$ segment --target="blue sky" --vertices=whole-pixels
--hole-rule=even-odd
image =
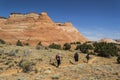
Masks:
[[[52,21],[59,22],[72,22],[75,27],[86,37],[91,40],[98,40],[102,38],[109,38],[116,39],[120,39],[120,0],[0,0],[0,16],[7,17],[11,14],[10,13],[16,12],[17,13],[26,13],[33,12],[40,13],[44,11],[48,13],[48,15],[54,20]]]

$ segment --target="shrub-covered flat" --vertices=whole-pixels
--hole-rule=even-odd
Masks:
[[[81,51],[77,50],[67,50],[59,49],[43,48],[39,48],[28,46],[17,46],[13,45],[1,44],[0,47],[0,80],[120,80],[120,64],[117,63],[117,58],[116,56],[107,58],[94,55],[90,55],[90,59],[88,63],[86,63],[86,57],[85,59],[86,54],[83,54]],[[57,53],[60,53],[61,57],[61,64],[59,68],[56,67],[56,62],[55,57]],[[77,63],[76,64],[73,57],[75,52],[78,52],[79,54],[79,62]]]

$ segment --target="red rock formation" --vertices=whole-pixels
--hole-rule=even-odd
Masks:
[[[53,22],[51,18],[48,16],[46,12],[42,12],[41,14],[32,13],[28,14],[16,14],[14,13],[10,15],[8,19],[3,19],[3,18],[1,19],[0,17],[0,38],[8,42],[15,44],[17,40],[20,40],[24,42],[24,43],[28,43],[32,45],[36,45],[39,41],[41,41],[43,45],[47,45],[53,43],[63,44],[67,42],[67,43],[79,41],[82,42],[84,42],[88,40],[82,36],[77,29],[74,28],[76,27],[73,27],[72,23],[57,23]]]

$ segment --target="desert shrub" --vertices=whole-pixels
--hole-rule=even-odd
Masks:
[[[42,46],[38,45],[36,47],[37,50],[42,49]]]
[[[49,48],[50,47],[46,46],[45,49],[48,50]]]
[[[75,49],[76,50],[80,50],[80,46],[82,45],[78,44]]]
[[[0,39],[0,44],[5,44],[6,42],[4,40]]]
[[[19,62],[15,61],[14,60],[14,64],[17,64]]]
[[[19,40],[18,40],[16,44],[18,46],[23,46],[22,42]]]
[[[76,42],[72,42],[69,44],[80,44],[82,43],[78,41]]]
[[[55,65],[57,64],[55,59],[51,58],[50,59],[49,64],[53,66],[57,66]]]
[[[39,71],[36,67],[34,71],[36,73],[38,73]]]
[[[19,51],[19,49],[16,49],[15,52],[18,53]]]
[[[56,74],[51,76],[52,80],[59,80],[61,76],[61,74]]]
[[[32,54],[32,50],[30,49],[25,49],[23,55],[23,56],[27,56],[31,54]]]
[[[93,49],[93,46],[89,44],[85,43],[84,44],[80,44],[76,46],[76,50],[79,50],[83,53],[88,53],[88,51]]]
[[[70,50],[71,46],[69,43],[65,43],[63,47],[64,50]]]
[[[5,65],[8,65],[13,62],[11,60],[7,60],[6,62],[5,60]]]
[[[88,52],[88,54],[93,55],[97,55],[93,52]]]
[[[8,52],[4,53],[6,54],[4,55],[13,56],[15,57],[19,51],[17,48],[16,50],[12,50]]]
[[[81,42],[76,42],[76,44],[81,44]]]
[[[12,50],[7,54],[10,56],[16,56],[16,51]]]
[[[61,49],[61,45],[53,43],[49,45],[49,48],[57,49]]]
[[[94,52],[99,54],[97,55],[99,56],[106,57],[117,56],[118,54],[118,50],[117,46],[113,43],[108,43],[102,42],[100,43],[96,43],[92,44],[94,45]]]
[[[13,61],[12,63],[9,64],[8,67],[9,68],[13,67],[14,65]]]
[[[75,42],[71,42],[70,44],[77,44]]]
[[[120,65],[120,56],[117,57],[117,61]]]
[[[42,46],[41,40],[37,45],[41,45]]]
[[[33,62],[31,62],[27,60],[22,60],[19,62],[19,66],[23,69],[23,72],[28,72],[32,70]]]
[[[42,42],[39,42],[36,47],[37,50],[38,48],[38,50],[43,48],[42,44],[40,43]]]
[[[28,43],[24,43],[25,46],[29,46],[31,44]]]

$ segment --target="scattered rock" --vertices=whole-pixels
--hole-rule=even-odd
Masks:
[[[54,80],[56,80],[60,78],[61,76],[62,75],[58,73],[58,74],[53,75],[50,77]]]
[[[50,74],[51,72],[51,70],[47,70],[43,72],[46,74]]]

